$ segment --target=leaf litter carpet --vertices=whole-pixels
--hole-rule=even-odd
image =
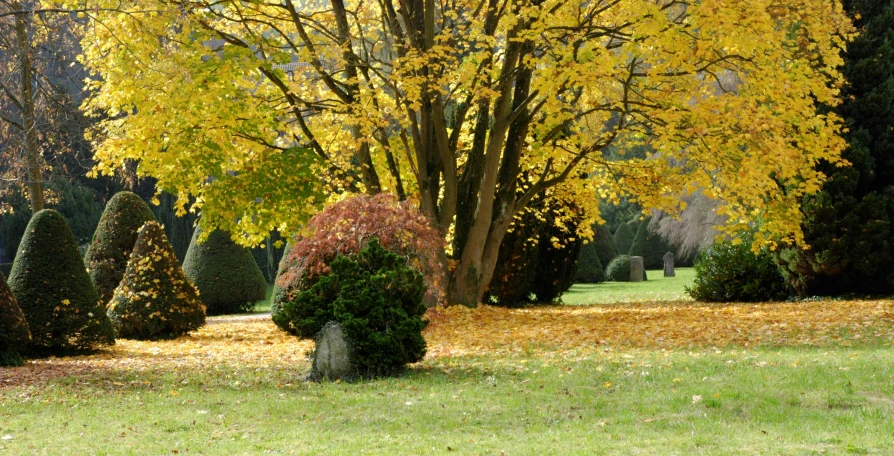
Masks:
[[[452,357],[488,355],[503,356],[517,354],[543,356],[572,356],[609,347],[652,349],[690,349],[733,346],[847,346],[857,344],[891,344],[894,339],[894,301],[888,300],[856,301],[818,301],[748,304],[653,303],[589,306],[552,306],[523,309],[506,309],[488,306],[471,309],[460,307],[430,309],[426,317],[431,321],[424,333],[428,344],[427,362]],[[143,341],[123,340],[92,355],[31,360],[23,367],[0,369],[0,388],[40,384],[55,378],[83,375],[100,370],[124,373],[150,370],[193,371],[220,367],[268,369],[278,367],[309,366],[308,355],[313,348],[313,342],[292,337],[281,331],[267,318],[209,318],[209,324],[188,336],[168,341]]]

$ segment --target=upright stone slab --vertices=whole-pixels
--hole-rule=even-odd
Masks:
[[[672,252],[668,252],[663,256],[664,268],[664,277],[675,277],[674,264],[674,256]]]
[[[354,372],[354,366],[350,344],[340,324],[334,321],[329,321],[316,336],[316,348],[313,355],[312,369],[307,379],[314,381],[326,380],[351,379]]]
[[[639,256],[629,256],[630,264],[630,282],[642,282],[644,279],[644,262],[643,257]]]

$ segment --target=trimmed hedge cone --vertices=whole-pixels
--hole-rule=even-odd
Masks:
[[[140,230],[125,273],[110,302],[108,312],[119,337],[137,339],[152,339],[175,338],[205,325],[205,308],[196,289],[188,280],[178,262],[174,251],[158,222],[147,222]]]
[[[138,231],[147,221],[156,221],[148,205],[137,195],[131,192],[119,192],[110,199],[106,206],[85,256],[85,262],[101,300],[105,304],[109,302],[122,278],[135,243]]]
[[[35,213],[28,225],[18,250],[9,280],[9,287],[16,297],[29,325],[32,337],[31,347],[40,350],[63,351],[89,349],[114,343],[114,331],[98,294],[81,258],[74,235],[61,214],[50,208]]]
[[[25,362],[20,353],[25,348],[31,337],[28,325],[24,315],[20,308],[14,295],[6,284],[6,277],[0,272],[0,367],[9,366],[20,366]]]
[[[249,250],[236,244],[227,232],[217,230],[211,233],[204,243],[197,243],[201,231],[197,227],[183,263],[183,269],[188,279],[196,286],[209,315],[247,312],[253,309],[255,303],[265,299],[267,290],[267,282]]]

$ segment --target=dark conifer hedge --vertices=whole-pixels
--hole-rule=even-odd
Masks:
[[[198,288],[201,300],[206,306],[208,315],[215,315],[246,312],[254,308],[255,303],[264,300],[266,296],[267,284],[249,249],[235,243],[231,238],[229,233],[217,230],[211,233],[205,242],[197,243],[201,231],[197,227],[183,264],[183,269],[190,281]]]
[[[139,230],[146,222],[156,220],[147,204],[137,195],[131,192],[119,192],[110,199],[102,215],[85,256],[85,262],[101,299],[104,304],[109,302],[124,273]]]
[[[635,234],[632,230],[630,225],[626,223],[621,223],[616,230],[613,236],[613,243],[619,255],[625,255],[629,252],[635,238]]]
[[[29,223],[19,247],[9,280],[9,285],[16,297],[29,325],[32,337],[32,347],[38,350],[61,351],[87,349],[114,343],[114,331],[106,313],[105,305],[101,301],[80,255],[74,235],[60,213],[50,208],[36,213]]]
[[[20,308],[14,295],[7,285],[5,276],[0,272],[0,367],[9,366],[18,366],[24,364],[21,352],[30,341],[30,331],[24,315]]]

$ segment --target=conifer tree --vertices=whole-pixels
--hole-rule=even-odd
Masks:
[[[187,279],[163,230],[157,222],[149,221],[140,229],[124,275],[111,300],[108,311],[119,337],[141,339],[174,338],[201,327],[205,322],[205,309],[193,284]]]
[[[233,242],[228,233],[219,230],[212,232],[204,242],[198,243],[202,231],[197,227],[183,263],[183,269],[186,275],[199,291],[201,300],[205,305],[209,315],[215,315],[250,311],[255,303],[266,299],[267,282],[249,250]]]
[[[30,340],[30,333],[26,319],[20,308],[14,295],[6,284],[6,277],[0,272],[0,367],[20,365],[24,362],[20,352]]]

